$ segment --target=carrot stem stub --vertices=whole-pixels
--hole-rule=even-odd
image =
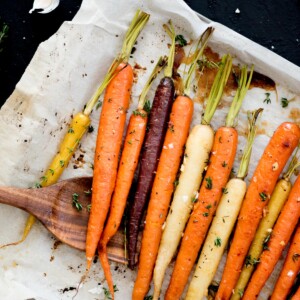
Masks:
[[[236,284],[248,251],[263,213],[263,209],[266,205],[273,191],[278,178],[291,154],[299,142],[300,134],[300,130],[297,124],[287,122],[282,124],[278,127],[266,148],[258,164],[250,183],[239,215],[237,225],[227,258],[226,264],[216,298],[217,299],[229,299]]]
[[[174,188],[174,184],[188,134],[193,112],[193,101],[188,97],[182,96],[178,96],[173,105],[168,128],[158,166],[157,171],[152,189],[151,196],[147,213],[142,241],[137,278],[134,287],[132,300],[143,300],[149,289],[156,258],[162,233],[162,228],[166,218],[171,198]]]
[[[92,188],[92,207],[88,225],[86,248],[87,265],[88,269],[94,256],[103,228],[109,207],[111,198],[115,185],[118,163],[118,157],[120,150],[122,141],[123,129],[125,125],[126,117],[126,112],[129,106],[130,93],[133,82],[133,71],[130,65],[125,66],[122,64],[118,67],[121,69],[108,86],[104,98],[99,127],[95,153],[94,166],[94,176]]]

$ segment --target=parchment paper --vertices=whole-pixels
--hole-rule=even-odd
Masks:
[[[100,83],[110,64],[120,49],[125,32],[137,8],[140,8],[151,14],[151,19],[139,38],[136,51],[130,61],[146,68],[138,71],[138,82],[133,88],[131,109],[134,109],[137,98],[154,65],[151,61],[156,61],[159,56],[168,52],[167,44],[169,40],[162,28],[162,24],[172,18],[178,34],[182,34],[188,39],[196,40],[208,25],[216,28],[209,46],[221,54],[228,52],[235,56],[235,62],[255,64],[255,70],[272,78],[277,84],[277,99],[274,91],[270,92],[271,104],[264,103],[265,91],[257,88],[251,89],[246,96],[240,115],[237,129],[241,135],[235,168],[240,161],[246,127],[246,111],[261,107],[265,108],[260,124],[262,129],[256,139],[248,178],[251,178],[253,170],[275,128],[283,121],[292,120],[299,123],[300,115],[298,108],[300,99],[297,95],[287,108],[281,108],[280,97],[290,99],[300,93],[300,75],[299,68],[273,53],[225,27],[198,16],[183,1],[177,0],[170,1],[110,0],[84,0],[82,6],[72,22],[65,22],[54,36],[40,45],[31,62],[16,88],[0,111],[0,184],[22,187],[30,187],[42,176],[66,131],[71,114],[80,111]],[[21,300],[33,298],[39,300],[71,299],[78,283],[85,269],[85,254],[65,245],[59,245],[41,224],[37,223],[25,242],[21,245],[0,250],[0,300]],[[100,111],[94,111],[92,115],[92,124],[95,130],[84,137],[80,147],[61,179],[92,174],[90,166],[93,161],[93,154]],[[17,240],[21,234],[28,214],[14,208],[0,205],[0,244]],[[105,285],[99,262],[94,264],[88,280],[80,290],[77,299],[104,299],[103,285]],[[116,294],[116,299],[130,299],[135,273],[118,264],[112,263],[113,276],[119,290]],[[212,122],[213,127],[218,128],[224,121],[229,107],[225,106],[218,110]],[[279,270],[272,275],[260,298],[267,299]],[[199,122],[203,106],[196,103],[193,124]],[[75,160],[84,152],[84,161],[79,163],[79,168],[74,169]],[[153,99],[153,93],[159,77],[149,93],[149,99]],[[165,288],[170,274],[170,270],[166,277]],[[226,96],[223,101],[228,101],[230,97]],[[216,278],[220,278],[220,271]]]

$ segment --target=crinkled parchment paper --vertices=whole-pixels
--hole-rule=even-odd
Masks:
[[[241,136],[236,162],[237,168],[245,138],[247,110],[261,107],[265,108],[260,124],[260,130],[255,142],[249,178],[263,150],[274,130],[282,121],[293,120],[299,123],[300,115],[298,108],[300,99],[297,95],[287,108],[281,108],[280,97],[290,99],[300,92],[300,75],[299,68],[273,53],[223,26],[200,17],[182,1],[158,1],[118,0],[108,1],[84,0],[80,10],[72,22],[65,22],[57,33],[47,41],[41,44],[15,90],[0,111],[0,184],[22,187],[30,187],[41,177],[54,154],[65,132],[71,115],[81,109],[94,92],[121,46],[125,31],[137,8],[141,8],[151,14],[151,19],[139,38],[135,51],[130,61],[146,68],[137,70],[138,83],[133,87],[131,108],[134,108],[139,94],[158,57],[168,52],[167,44],[169,40],[163,30],[161,25],[171,18],[176,26],[176,32],[182,34],[188,39],[196,40],[209,24],[216,28],[210,43],[210,47],[221,54],[228,52],[235,56],[236,62],[254,64],[257,71],[272,78],[277,84],[277,98],[274,90],[270,92],[271,104],[263,103],[266,91],[255,87],[248,92],[241,111],[237,128]],[[4,300],[43,299],[50,300],[71,298],[85,268],[85,257],[84,253],[58,243],[54,239],[41,224],[37,223],[27,239],[22,245],[0,250],[0,299]],[[92,162],[99,115],[99,111],[93,111],[92,120],[95,131],[86,135],[79,149],[61,179],[92,174],[90,166]],[[17,240],[21,234],[28,214],[14,208],[0,205],[0,244]],[[104,299],[103,285],[104,281],[99,262],[93,265],[88,281],[80,290],[77,299]],[[118,264],[112,263],[113,276],[119,290],[116,294],[116,299],[130,299],[135,273]],[[217,112],[212,122],[214,129],[223,124],[229,105],[223,105]],[[260,298],[266,299],[272,288],[272,283],[276,277],[275,272]],[[199,122],[203,106],[196,103],[193,124]],[[79,155],[84,153],[84,157],[78,160]],[[153,86],[149,99],[153,96]],[[79,167],[74,169],[74,163]]]

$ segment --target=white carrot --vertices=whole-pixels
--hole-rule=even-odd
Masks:
[[[207,296],[209,286],[214,276],[222,256],[240,209],[246,190],[246,185],[244,178],[246,177],[256,130],[255,122],[262,109],[260,109],[248,115],[250,129],[249,130],[247,145],[245,149],[237,177],[230,180],[229,181],[223,190],[223,194],[218,207],[210,229],[205,242],[192,279],[187,292],[186,300],[202,300],[204,296]]]
[[[180,170],[181,172],[179,178],[178,185],[175,192],[172,204],[170,208],[160,246],[154,272],[154,292],[153,299],[158,300],[165,272],[173,257],[180,242],[181,237],[187,221],[193,206],[193,202],[198,198],[197,196],[200,184],[202,180],[202,173],[207,165],[214,138],[214,132],[210,125],[210,122],[219,103],[231,69],[231,57],[224,57],[224,65],[218,73],[214,81],[207,103],[206,110],[200,125],[196,125],[192,130],[187,140],[183,163]],[[225,69],[225,60],[227,61]]]

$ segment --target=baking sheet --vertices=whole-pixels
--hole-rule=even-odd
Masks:
[[[24,187],[30,187],[42,176],[67,129],[67,125],[73,113],[80,111],[101,81],[111,62],[121,48],[123,38],[129,23],[138,7],[151,14],[151,19],[139,38],[136,51],[130,61],[134,66],[135,62],[146,69],[137,70],[138,81],[133,88],[131,108],[127,116],[134,109],[137,98],[154,65],[151,61],[156,61],[159,56],[168,52],[167,44],[169,40],[161,25],[171,19],[176,27],[176,32],[183,35],[188,39],[196,40],[209,24],[216,28],[209,45],[215,51],[221,54],[229,52],[235,57],[235,63],[255,64],[255,70],[272,78],[277,84],[277,92],[270,91],[271,104],[264,103],[265,91],[258,88],[251,89],[244,100],[237,127],[240,134],[239,148],[235,164],[237,168],[245,140],[244,136],[246,129],[246,111],[261,107],[265,109],[260,122],[261,128],[254,144],[254,152],[248,178],[250,178],[256,163],[275,128],[283,121],[290,120],[300,123],[299,103],[300,85],[300,69],[272,52],[258,45],[220,24],[201,19],[182,0],[164,1],[117,0],[107,1],[84,0],[80,9],[72,22],[65,22],[56,34],[40,45],[31,62],[14,91],[0,111],[0,184]],[[41,299],[45,300],[62,299],[71,299],[85,267],[85,255],[81,252],[59,243],[48,233],[41,224],[37,223],[25,242],[21,245],[0,250],[0,298],[4,300]],[[82,139],[81,146],[61,179],[79,176],[92,175],[93,155],[100,110],[92,113],[92,124],[95,130]],[[14,208],[1,205],[0,212],[0,244],[17,240],[21,234],[28,214]],[[104,289],[105,283],[99,262],[94,263],[89,278],[80,290],[77,299],[104,299]],[[118,264],[112,263],[113,276],[119,290],[116,294],[116,299],[130,299],[135,273]],[[222,105],[213,119],[212,124],[214,129],[223,124],[229,105]],[[193,125],[199,122],[203,106],[196,102]],[[276,276],[275,272],[260,298],[266,300]],[[280,103],[281,96],[291,100],[295,95],[294,101],[290,102],[288,107],[283,109]],[[74,164],[78,165],[78,156],[84,152],[84,159],[79,164],[79,168],[74,169]],[[223,103],[228,103],[232,95],[223,96]],[[155,83],[149,94],[151,100]],[[166,277],[165,288],[170,274],[170,270]]]

